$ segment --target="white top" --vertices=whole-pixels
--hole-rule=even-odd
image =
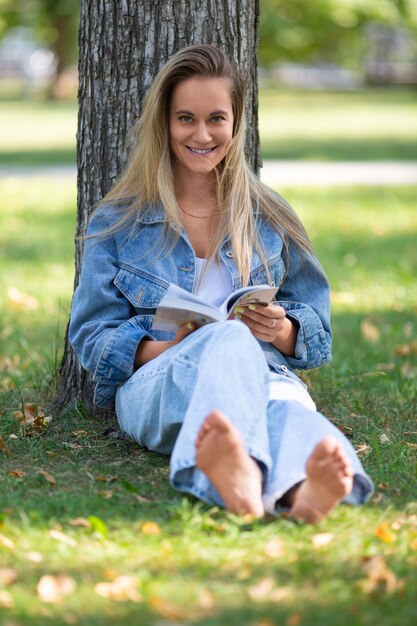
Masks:
[[[224,301],[232,292],[232,278],[225,264],[222,260],[212,259],[209,263],[208,259],[203,259],[196,256],[196,274],[194,288],[194,293],[199,296],[202,300],[217,307],[221,305]]]

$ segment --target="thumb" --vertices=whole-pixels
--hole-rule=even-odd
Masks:
[[[195,323],[191,322],[187,322],[182,325],[176,333],[175,339],[175,343],[177,343],[181,341],[195,330],[196,330],[197,326]]]

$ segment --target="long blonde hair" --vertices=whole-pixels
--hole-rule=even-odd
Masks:
[[[145,98],[142,115],[132,129],[129,143],[132,147],[126,168],[107,195],[99,202],[99,206],[106,204],[122,206],[120,218],[105,234],[109,234],[131,222],[135,223],[146,208],[161,203],[165,211],[167,232],[171,236],[180,231],[181,224],[179,208],[175,195],[173,167],[169,141],[169,111],[173,91],[179,83],[192,77],[211,78],[228,78],[231,82],[231,96],[233,115],[233,137],[227,154],[217,169],[217,198],[220,220],[211,249],[211,257],[216,256],[225,237],[229,235],[237,267],[244,285],[248,283],[253,246],[257,249],[265,265],[266,261],[257,234],[257,216],[264,217],[282,236],[287,247],[289,239],[302,251],[311,252],[312,248],[307,235],[298,217],[286,202],[262,183],[247,164],[244,153],[245,133],[245,92],[243,79],[228,57],[217,47],[205,44],[187,47],[174,54],[159,71]]]

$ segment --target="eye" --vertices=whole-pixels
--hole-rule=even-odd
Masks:
[[[218,122],[224,121],[225,118],[224,117],[220,115],[216,115],[211,118],[211,121],[215,123],[220,123]]]
[[[188,115],[182,115],[178,118],[180,122],[188,123],[192,121],[192,117]]]

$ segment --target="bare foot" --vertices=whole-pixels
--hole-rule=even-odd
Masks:
[[[350,462],[343,451],[341,443],[333,437],[327,437],[317,444],[306,463],[307,478],[300,486],[295,493],[290,515],[310,523],[316,523],[327,516],[330,512],[345,496],[351,492],[353,484],[353,474]]]
[[[247,454],[238,431],[223,414],[218,411],[212,411],[206,418],[199,432],[196,442],[196,452],[197,466],[206,474],[221,496],[225,504],[227,510],[240,515],[250,514],[256,517],[263,517],[264,509],[262,501],[262,474],[256,462]]]

